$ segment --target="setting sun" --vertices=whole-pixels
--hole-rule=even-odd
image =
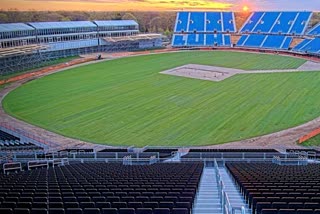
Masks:
[[[243,6],[243,11],[246,12],[249,10],[248,6],[244,5],[246,6]]]

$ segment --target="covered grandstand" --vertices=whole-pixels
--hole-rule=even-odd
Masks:
[[[132,20],[110,20],[102,21],[98,20],[96,21],[76,21],[54,22],[34,22],[24,23],[0,24],[0,74],[5,74],[32,68],[51,60],[65,57],[98,52],[107,52],[114,51],[135,50],[162,47],[162,40],[160,34],[144,35],[140,35],[141,39],[129,40],[130,36],[139,35],[139,27],[138,23]],[[115,46],[113,39],[122,37]]]

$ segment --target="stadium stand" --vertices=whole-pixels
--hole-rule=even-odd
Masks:
[[[307,35],[314,36],[320,36],[320,23],[318,24],[313,27],[313,28],[308,31]]]
[[[0,152],[15,151],[40,151],[44,149],[32,143],[28,142],[29,143],[24,142],[20,142],[20,140],[19,138],[7,133],[0,130]]]
[[[33,68],[51,60],[65,57],[98,52],[126,50],[135,50],[160,47],[162,46],[162,39],[160,34],[139,34],[139,24],[132,20],[101,20],[97,21],[74,21],[52,22],[34,22],[24,23],[0,24],[0,74],[4,74],[20,70]],[[114,40],[118,40],[116,45]]]
[[[232,175],[240,189],[240,190],[252,209],[252,212],[258,214],[274,214],[297,213],[301,214],[308,213],[318,213],[320,212],[319,183],[320,169],[318,164],[313,164],[306,166],[279,166],[275,164],[259,163],[227,163],[226,166],[229,171]]]
[[[180,164],[156,164],[149,166],[124,166],[120,164],[92,163],[84,163],[46,169],[36,169],[21,173],[5,175],[0,175],[0,183],[1,213],[15,213],[24,211],[24,213],[83,213],[128,214],[141,213],[167,214],[190,213],[198,186],[203,167],[202,163]]]
[[[281,49],[288,50],[289,47],[292,40],[292,37],[279,35],[266,35],[256,34],[253,34],[249,35],[243,35],[238,41],[237,46],[240,47],[251,47],[255,48],[272,49],[276,49],[274,50]]]
[[[253,12],[248,18],[237,34],[237,30],[236,32],[234,13],[230,12],[178,12],[177,14],[174,33],[172,41],[172,47],[194,48],[197,47],[231,47],[235,46],[244,49],[255,49],[281,51],[289,51],[292,49],[293,53],[307,54],[315,56],[320,56],[320,47],[318,37],[320,34],[320,24],[316,25],[306,33],[309,22],[312,16],[312,12],[307,11],[279,12]],[[297,45],[296,41],[305,37],[309,37],[304,41]],[[240,37],[236,41],[232,36]]]
[[[175,26],[175,33],[173,36],[172,45],[173,47],[186,46],[202,46],[206,47],[221,46],[230,46],[231,42],[230,33],[236,32],[234,13],[232,12],[180,12],[177,14],[177,18]]]
[[[303,35],[307,27],[308,22],[309,22],[313,12],[309,12],[303,11],[305,12],[253,12],[246,22],[240,30],[241,33],[257,33],[274,34],[297,35]]]
[[[320,56],[320,38],[318,37],[319,38],[314,38],[306,39],[293,48],[293,51],[307,53],[315,54]]]

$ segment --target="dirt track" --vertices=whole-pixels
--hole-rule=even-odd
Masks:
[[[204,148],[249,148],[247,147],[256,148],[273,148],[281,150],[287,148],[300,147],[296,143],[298,138],[320,127],[320,117],[302,125],[271,134],[245,140],[228,143],[222,145],[206,146]],[[83,141],[62,136],[27,123],[12,117],[4,112],[1,103],[0,112],[0,123],[6,123],[16,128],[21,129],[45,139],[58,143],[63,146],[67,145],[67,147],[92,148],[100,150],[107,146],[98,145],[89,143]],[[0,102],[2,102],[3,98],[11,91],[28,81],[48,75],[57,72],[74,67],[82,65],[76,65],[56,70],[53,69],[46,72],[40,72],[35,75],[29,76],[12,83],[0,91]],[[307,63],[300,69],[315,70],[320,70],[320,64]],[[133,55],[138,55],[142,53],[138,53],[132,54],[126,53],[112,55],[110,58],[116,58]],[[98,61],[88,62],[86,63],[94,63]]]

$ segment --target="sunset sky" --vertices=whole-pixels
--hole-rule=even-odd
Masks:
[[[0,9],[6,10],[10,9],[27,10],[76,10],[99,11],[152,11],[175,10],[232,10],[237,11],[241,10],[246,5],[251,11],[258,10],[305,10],[320,11],[320,0],[0,0]]]

